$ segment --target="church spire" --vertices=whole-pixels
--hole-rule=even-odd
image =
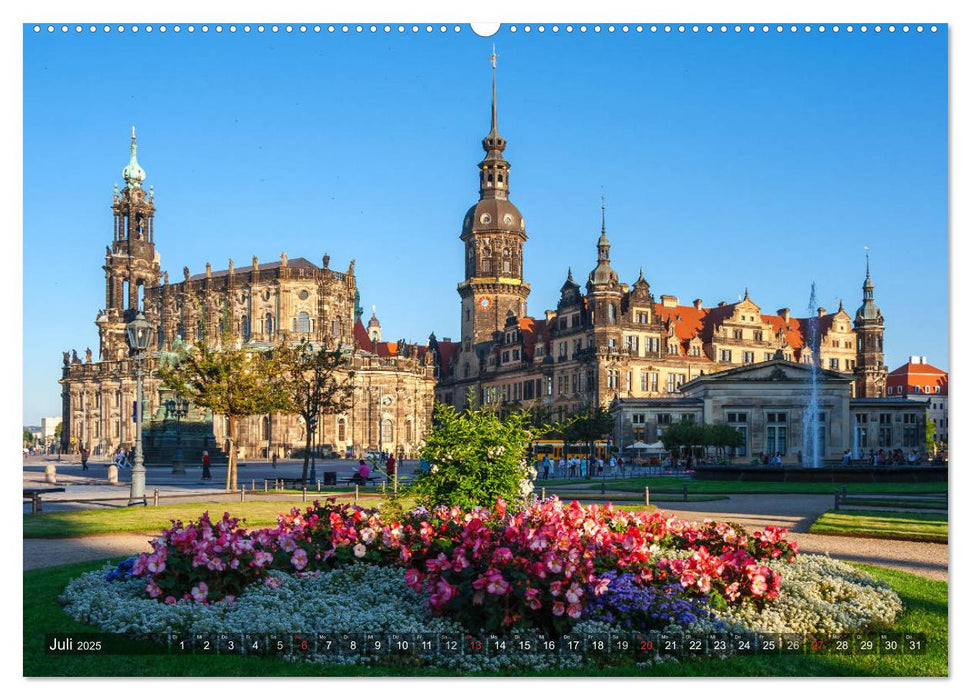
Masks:
[[[132,125],[129,163],[125,167],[122,172],[123,177],[126,183],[127,189],[139,189],[146,176],[145,172],[137,162],[137,144],[136,140],[135,127]]]
[[[492,66],[492,91],[490,131],[482,141],[482,146],[486,156],[479,165],[480,171],[480,199],[505,199],[508,195],[508,173],[510,166],[503,156],[503,152],[506,146],[506,141],[498,132],[496,77],[496,61],[497,55],[494,47],[490,59]]]

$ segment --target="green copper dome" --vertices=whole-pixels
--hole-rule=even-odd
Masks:
[[[135,132],[135,128],[133,125],[132,130],[130,153],[130,160],[123,170],[122,174],[128,189],[133,189],[140,188],[143,181],[145,180],[146,174],[137,161],[137,146]]]

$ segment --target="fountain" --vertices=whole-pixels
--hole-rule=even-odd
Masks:
[[[821,461],[819,435],[819,392],[818,385],[820,362],[820,340],[818,336],[817,303],[816,297],[815,282],[811,286],[811,294],[809,302],[809,316],[807,326],[806,346],[811,352],[810,392],[803,416],[803,464],[816,468],[821,467]]]

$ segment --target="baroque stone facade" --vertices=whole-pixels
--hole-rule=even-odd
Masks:
[[[614,439],[617,445],[626,446],[638,441],[653,443],[660,438],[667,426],[682,420],[730,425],[742,434],[744,446],[735,451],[736,463],[761,462],[764,455],[780,455],[784,464],[801,464],[810,451],[809,437],[806,433],[812,368],[782,359],[771,360],[698,377],[683,387],[678,398],[620,398],[610,405],[615,421]],[[821,460],[838,461],[848,449],[856,460],[865,458],[871,450],[924,450],[924,404],[894,397],[852,398],[853,376],[835,371],[819,370],[817,378],[817,436]]]
[[[604,208],[595,264],[582,289],[569,270],[555,308],[536,318],[526,313],[530,288],[524,277],[526,227],[521,212],[510,202],[509,162],[505,160],[506,140],[498,133],[494,66],[491,129],[481,144],[487,156],[479,163],[479,201],[466,213],[460,238],[464,245],[465,276],[458,286],[462,312],[460,339],[429,339],[438,377],[437,400],[462,407],[470,394],[483,405],[545,408],[558,420],[593,405],[605,406],[619,398],[679,396],[681,386],[705,374],[771,360],[779,350],[786,361],[817,364],[850,379],[856,397],[884,396],[887,370],[883,363],[883,315],[875,304],[868,262],[861,306],[853,317],[840,305],[835,313],[820,307],[811,318],[796,318],[787,307],[766,315],[746,291],[742,301],[705,307],[700,298],[685,306],[675,296],[661,295],[659,302],[642,272],[632,285],[620,281],[611,263]]]
[[[100,343],[99,360],[87,349],[83,363],[76,352],[64,353],[62,376],[63,441],[65,449],[83,445],[96,454],[131,445],[135,435],[134,412],[136,367],[124,328],[141,311],[154,328],[154,340],[143,366],[147,431],[170,431],[164,408],[168,394],[161,387],[156,371],[160,357],[182,344],[231,342],[256,348],[305,340],[338,346],[353,354],[351,367],[355,373],[352,408],[345,414],[320,418],[315,441],[342,456],[377,449],[413,455],[430,423],[435,379],[423,345],[380,342],[380,324],[375,316],[366,330],[361,322],[353,259],[345,272],[331,269],[329,255],[324,255],[319,266],[303,258],[289,259],[285,252],[279,260],[261,264],[254,255],[249,266],[236,267],[230,258],[226,269],[214,271],[208,262],[203,273],[192,275],[186,266],[180,281],[170,283],[168,273],[161,271],[154,238],[155,192],[141,188],[146,174],[137,161],[137,145],[133,128],[129,163],[123,171],[125,187],[113,197],[114,233],[105,256],[105,307],[97,315]],[[241,459],[283,457],[306,444],[303,419],[285,414],[248,417],[239,424],[238,446]],[[209,423],[214,446],[226,444],[226,418],[192,410],[188,421]]]

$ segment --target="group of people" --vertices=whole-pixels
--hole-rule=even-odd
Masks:
[[[897,448],[889,452],[885,452],[882,448],[876,451],[870,450],[867,460],[867,464],[874,467],[879,466],[913,466],[921,464],[924,460],[924,456],[915,449],[912,449],[909,453],[905,455],[903,449]],[[848,464],[844,454],[844,464]]]
[[[605,463],[603,459],[571,456],[568,460],[561,457],[558,461],[550,459],[549,455],[544,455],[540,465],[543,480],[562,478],[590,478],[603,475],[605,467],[609,476],[624,475],[624,460],[613,456]]]
[[[770,466],[781,466],[783,462],[781,453],[777,451],[773,456],[773,454],[763,453],[762,458],[762,464]]]
[[[372,467],[365,458],[361,458],[359,462],[358,468],[351,477],[351,482],[360,485],[365,485],[372,472]],[[386,475],[389,481],[394,481],[397,467],[397,462],[393,454],[388,454],[387,458],[384,463]],[[376,458],[374,468],[376,470],[378,461]]]

